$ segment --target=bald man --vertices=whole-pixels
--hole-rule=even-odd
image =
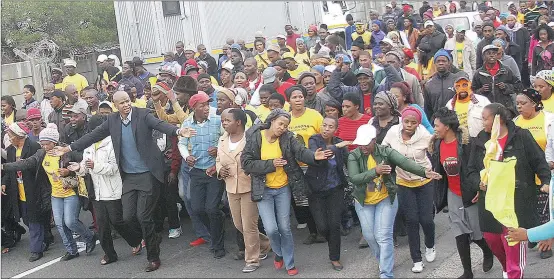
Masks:
[[[157,270],[161,264],[159,256],[160,250],[161,235],[156,233],[153,217],[160,191],[160,185],[164,180],[164,161],[163,156],[152,136],[152,130],[157,130],[169,136],[177,136],[190,137],[190,130],[178,128],[154,117],[147,109],[132,107],[128,94],[124,91],[118,91],[113,95],[114,104],[120,113],[112,113],[104,123],[69,146],[55,149],[58,154],[63,154],[72,150],[82,151],[93,144],[111,135],[117,162],[123,182],[122,201],[123,218],[126,223],[139,239],[144,239],[146,243],[148,265],[144,271],[149,272]],[[132,243],[134,255],[141,251],[140,243]]]

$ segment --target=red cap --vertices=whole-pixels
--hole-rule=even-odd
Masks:
[[[42,117],[41,112],[38,108],[31,108],[27,110],[26,120],[39,119]]]
[[[197,92],[199,93],[193,95],[189,100],[189,106],[190,108],[194,108],[196,104],[201,103],[207,102],[211,102],[212,100],[205,92],[201,91]]]
[[[408,48],[403,48],[404,55],[411,59],[414,59],[414,54],[412,50]]]

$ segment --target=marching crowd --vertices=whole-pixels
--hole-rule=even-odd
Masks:
[[[182,232],[179,213],[183,206],[191,218],[192,246],[208,245],[216,259],[226,256],[225,231],[236,233],[237,259],[246,261],[242,272],[254,272],[272,250],[274,267],[296,276],[291,207],[299,227],[310,231],[303,244],[328,243],[331,268],[341,272],[341,237],[361,227],[360,249],[367,247],[378,261],[380,278],[392,278],[397,238],[407,235],[414,273],[422,273],[424,266],[442,255],[435,248],[435,213],[447,213],[464,273],[458,278],[473,278],[470,244],[475,243],[482,249],[484,272],[491,271],[495,256],[502,266],[503,278],[523,278],[528,248],[538,247],[542,259],[551,258],[553,237],[551,171],[554,167],[554,25],[551,2],[508,2],[508,13],[502,13],[488,2],[477,4],[479,14],[472,26],[440,25],[432,19],[445,14],[473,11],[465,1],[425,4],[417,12],[409,2],[399,5],[393,0],[382,15],[372,11],[370,23],[357,22],[348,14],[344,37],[329,33],[326,25],[311,25],[306,36],[296,34],[291,24],[272,42],[256,31],[253,49],[248,49],[243,40],[228,39],[218,60],[212,57],[202,43],[195,48],[180,41],[165,55],[157,74],[148,72],[139,56],[121,64],[117,55],[98,55],[97,62],[101,73],[93,84],[76,71],[77,63],[71,59],[64,60],[64,69],[51,68],[52,82],[43,88],[43,100],[35,100],[36,88],[28,84],[23,89],[24,102],[18,105],[10,95],[2,95],[2,253],[8,253],[29,229],[30,261],[40,260],[54,241],[51,228],[56,227],[66,251],[63,262],[80,256],[75,237],[84,240],[86,254],[93,253],[98,239],[104,252],[99,264],[106,265],[119,260],[112,239],[122,237],[136,256],[146,249],[148,273],[161,267],[160,248],[167,216],[168,238],[179,238]],[[91,212],[94,223],[89,227],[79,220],[81,209]],[[224,228],[226,215],[231,216],[235,229]],[[477,36],[475,41],[465,35],[471,29]],[[426,249],[420,247],[420,225]]]

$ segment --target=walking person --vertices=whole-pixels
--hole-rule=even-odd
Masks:
[[[79,256],[77,245],[72,233],[72,231],[82,236],[86,243],[86,254],[92,253],[96,245],[97,235],[85,226],[79,219],[79,215],[81,207],[78,192],[78,180],[74,172],[68,170],[69,162],[80,162],[83,156],[77,152],[73,152],[59,156],[51,155],[53,150],[58,144],[60,135],[55,124],[49,123],[45,129],[43,129],[39,135],[39,139],[42,149],[37,150],[33,155],[23,160],[2,165],[2,171],[35,171],[34,179],[36,180],[36,172],[40,173],[41,168],[48,177],[47,183],[49,183],[48,188],[51,188],[51,197],[52,209],[56,226],[59,232],[66,250],[66,254],[60,260],[67,261]]]
[[[185,133],[189,129],[181,129],[157,119],[146,109],[132,107],[129,95],[123,91],[117,91],[113,97],[114,103],[119,113],[113,113],[108,116],[108,120],[91,132],[87,134],[67,147],[56,147],[56,153],[64,153],[74,150],[79,152],[111,135],[117,162],[122,176],[123,187],[122,194],[123,216],[125,223],[135,231],[141,231],[146,245],[148,263],[144,271],[149,272],[157,270],[161,264],[159,257],[160,249],[161,235],[155,233],[155,227],[153,216],[155,210],[160,189],[160,185],[164,180],[164,171],[162,163],[163,158],[152,136],[152,130],[156,129],[170,135],[191,136]]]
[[[275,254],[274,265],[276,269],[280,269],[285,265],[288,274],[292,276],[299,274],[294,262],[294,246],[292,234],[290,227],[290,208],[293,194],[297,197],[306,198],[306,192],[304,174],[297,161],[313,165],[330,157],[332,152],[328,150],[324,151],[320,149],[314,153],[298,142],[293,133],[287,130],[291,117],[289,113],[281,109],[275,109],[268,115],[264,124],[255,125],[248,130],[246,144],[241,159],[242,166],[245,172],[251,175],[252,183],[252,200],[258,202],[258,209],[273,250]]]
[[[447,108],[440,108],[435,114],[435,127],[436,135],[433,139],[430,151],[434,170],[444,177],[435,184],[436,190],[435,197],[439,198],[435,202],[437,213],[447,206],[450,223],[450,227],[453,231],[455,236],[457,249],[464,272],[460,279],[473,279],[473,273],[470,246],[471,242],[476,243],[481,249],[483,253],[483,272],[491,271],[493,264],[493,254],[483,237],[479,223],[479,215],[477,203],[477,190],[468,183],[467,176],[467,168],[470,149],[470,135],[467,128],[462,126],[458,119],[458,113]]]
[[[398,208],[398,202],[396,195],[398,188],[395,182],[396,176],[392,171],[395,166],[421,177],[439,179],[440,175],[424,168],[391,148],[376,143],[377,131],[373,125],[366,124],[359,127],[356,138],[352,143],[359,146],[349,154],[347,166],[350,179],[355,186],[354,194],[356,211],[362,228],[362,232],[379,264],[380,278],[393,278],[394,255],[393,230],[396,215]]]

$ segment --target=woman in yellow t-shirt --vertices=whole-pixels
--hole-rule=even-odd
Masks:
[[[313,135],[320,133],[321,128],[323,121],[323,117],[315,110],[305,107],[305,98],[307,95],[307,90],[302,85],[296,85],[287,89],[285,93],[290,103],[291,115],[291,119],[288,130],[295,134],[296,139],[308,149],[309,138]],[[299,225],[303,224],[307,224],[310,234],[306,240],[302,243],[309,245],[318,242],[324,242],[324,238],[322,236],[318,236],[315,221],[314,221],[309,208],[307,198],[301,199],[295,196],[295,203],[293,206],[294,212]],[[304,173],[307,171],[307,164],[299,163]]]
[[[2,120],[7,127],[15,122],[16,106],[16,105],[14,100],[12,96],[6,95],[1,97],[1,112]]]
[[[440,175],[429,170],[409,159],[390,147],[376,144],[377,130],[372,124],[364,124],[358,128],[356,138],[352,143],[359,146],[350,152],[347,165],[348,173],[351,181],[354,185],[353,195],[355,200],[355,209],[359,218],[363,236],[367,241],[371,249],[376,257],[380,267],[382,277],[393,278],[394,255],[393,232],[394,222],[398,207],[398,201],[396,197],[397,186],[395,182],[396,176],[392,169],[393,165],[417,176],[436,179],[440,178]]]
[[[82,159],[82,155],[76,152],[71,152],[60,157],[50,154],[59,142],[59,135],[57,127],[54,123],[49,123],[45,129],[43,129],[39,135],[39,141],[42,148],[37,151],[34,155],[26,159],[15,162],[2,165],[2,169],[8,171],[22,171],[42,167],[48,178],[47,181],[50,185],[52,190],[51,196],[52,210],[57,228],[67,251],[61,260],[66,261],[78,257],[78,252],[76,243],[71,232],[75,232],[83,237],[86,243],[86,254],[91,253],[95,248],[97,236],[79,220],[79,216],[81,205],[77,191],[77,187],[70,188],[62,182],[62,178],[67,177],[68,181],[72,177],[76,177],[74,172],[67,169],[71,162],[80,162]]]
[[[307,195],[304,180],[304,174],[297,161],[315,165],[317,160],[324,160],[332,156],[332,152],[328,150],[324,151],[320,149],[314,152],[308,149],[296,140],[293,133],[288,130],[291,117],[289,113],[281,109],[275,109],[267,117],[265,123],[251,127],[246,133],[246,144],[241,159],[244,172],[250,174],[252,179],[252,200],[258,203],[258,210],[271,245],[275,255],[274,266],[279,269],[285,266],[289,275],[296,275],[298,271],[294,263],[294,247],[293,238],[290,226],[290,214],[291,192],[302,200]]]
[[[541,99],[541,94],[537,91],[533,89],[524,89],[516,98],[516,105],[519,115],[514,119],[514,123],[521,128],[529,130],[537,143],[544,152],[547,144],[547,136],[549,127],[554,120],[554,115],[545,111]],[[549,194],[539,190],[542,184],[538,176],[535,176],[535,182],[537,186],[538,203],[537,208],[540,224],[544,224],[550,221],[549,211],[543,209],[548,207],[548,200]],[[552,253],[549,251],[541,251],[541,257],[545,253]]]

